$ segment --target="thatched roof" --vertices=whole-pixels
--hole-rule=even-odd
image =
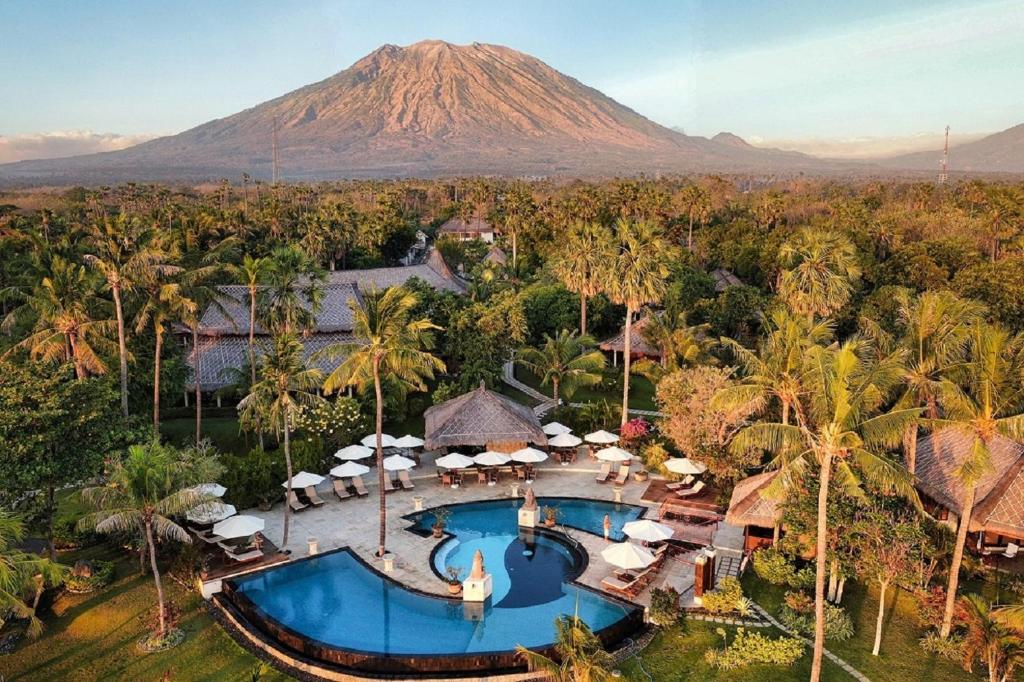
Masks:
[[[478,235],[495,233],[492,225],[482,218],[474,217],[466,221],[458,217],[453,217],[437,228],[437,233],[442,234],[446,233],[453,234],[474,234]]]
[[[484,261],[502,266],[506,265],[508,258],[505,252],[498,246],[494,245],[490,249],[484,258]]]
[[[779,500],[771,499],[763,495],[764,490],[776,477],[779,471],[770,471],[746,478],[738,482],[734,488],[726,515],[726,522],[738,526],[752,526],[764,528],[773,528],[781,518],[782,512]]]
[[[346,270],[330,272],[328,276],[331,284],[353,283],[364,293],[374,288],[382,289],[405,284],[409,279],[416,277],[436,289],[442,291],[450,291],[461,294],[466,293],[467,288],[465,283],[453,274],[441,255],[436,249],[432,249],[424,263],[416,265],[355,270]]]
[[[657,358],[661,358],[661,350],[649,343],[642,332],[649,321],[650,317],[646,315],[632,325],[631,330],[631,354]],[[618,334],[600,343],[599,347],[605,351],[615,351],[621,353],[625,352],[625,328]]]
[[[997,434],[990,443],[991,466],[977,484],[975,504],[969,527],[971,531],[987,530],[1024,538],[1024,445]],[[965,491],[956,473],[970,452],[974,436],[966,431],[948,426],[923,437],[917,442],[915,483],[921,491],[944,507],[960,515]]]
[[[737,286],[742,286],[743,282],[734,274],[728,270],[723,268],[719,268],[712,271],[711,275],[715,281],[714,288],[717,293],[721,293],[729,288]]]
[[[430,449],[459,446],[471,446],[486,447],[489,443],[520,442],[547,445],[547,439],[533,410],[526,406],[488,389],[482,382],[478,389],[429,408],[425,411],[425,448]]]

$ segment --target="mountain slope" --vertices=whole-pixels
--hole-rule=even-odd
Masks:
[[[799,154],[759,149],[732,140],[688,136],[665,128],[533,57],[506,47],[480,44],[458,46],[439,41],[425,41],[406,47],[385,45],[338,74],[226,118],[214,120],[176,135],[157,139],[119,152],[0,166],[0,175],[24,178],[59,175],[91,179],[155,179],[209,177],[246,172],[265,178],[271,174],[272,137],[277,121],[280,173],[285,179],[454,174],[598,174],[703,170],[751,170],[766,171],[820,168],[828,163]]]
[[[1001,132],[993,134],[972,142],[950,147],[950,172],[999,172],[1024,173],[1024,124],[1020,124]],[[914,170],[938,170],[942,154],[942,149],[931,152],[919,152],[886,159],[880,163],[891,168]]]

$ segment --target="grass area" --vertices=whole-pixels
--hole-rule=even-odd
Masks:
[[[237,417],[208,417],[204,416],[202,420],[202,430],[203,436],[210,439],[213,444],[218,450],[238,455],[245,455],[256,443],[252,443],[247,446],[244,436],[239,430]],[[162,420],[160,430],[162,435],[175,445],[190,444],[194,442],[195,426],[194,416]]]
[[[630,409],[636,409],[656,411],[658,407],[655,401],[655,386],[645,377],[632,374],[630,381]],[[595,402],[608,401],[616,405],[621,405],[622,395],[620,390],[608,390],[598,387],[580,387],[569,402]],[[516,378],[545,395],[549,395],[551,391],[550,386],[542,386],[540,378],[527,370],[517,366],[516,371]]]
[[[210,617],[197,593],[185,590],[172,581],[165,580],[166,593],[182,610],[181,628],[188,634],[183,643],[167,652],[144,654],[135,645],[145,632],[141,619],[155,604],[155,590],[151,577],[139,575],[136,565],[123,553],[102,545],[61,556],[61,560],[70,564],[80,558],[116,559],[118,579],[111,586],[97,593],[82,595],[63,594],[57,598],[50,612],[43,614],[46,630],[38,640],[25,643],[12,654],[0,658],[0,670],[6,681],[55,679],[88,682],[95,680],[158,680],[168,670],[175,682],[192,682],[248,679],[259,661],[239,647]],[[292,679],[268,669],[259,679],[276,681]]]

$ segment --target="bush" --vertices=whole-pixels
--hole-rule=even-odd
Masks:
[[[796,573],[795,567],[783,553],[774,547],[757,549],[753,554],[752,561],[755,574],[760,578],[773,585],[789,585],[794,578]]]
[[[813,636],[815,623],[813,599],[801,592],[788,592],[785,596],[785,602],[779,619],[781,623],[794,632],[807,636]],[[825,603],[825,636],[827,640],[839,642],[850,639],[854,633],[854,627],[851,618],[842,607],[829,603]]]
[[[679,593],[673,588],[663,589],[654,588],[651,592],[650,613],[650,620],[656,624],[665,626],[670,625],[678,621],[681,611],[679,605]]]
[[[353,442],[370,429],[370,420],[362,411],[360,403],[352,398],[340,397],[333,401],[326,400],[304,407],[296,419],[296,426],[304,432],[317,437],[329,448],[335,449]]]
[[[669,459],[669,453],[661,443],[656,442],[642,448],[640,454],[645,468],[649,471],[666,473],[663,468],[663,464]]]
[[[275,480],[270,454],[257,447],[244,456],[222,455],[221,462],[224,466],[224,471],[221,476],[221,483],[227,487],[226,500],[241,510],[274,500],[280,494],[279,481]]]
[[[92,592],[107,586],[113,582],[115,574],[115,564],[111,561],[96,560],[92,562],[92,575],[88,576],[77,575],[72,572],[67,575],[64,582],[66,589],[70,592],[77,594]]]
[[[791,637],[781,637],[773,639],[756,632],[747,632],[744,628],[739,628],[732,643],[722,649],[713,649],[705,652],[705,659],[711,666],[722,669],[731,670],[756,664],[791,665],[803,655],[804,644],[801,640]]]
[[[914,594],[917,604],[917,611],[918,621],[921,627],[932,627],[943,620],[945,605],[946,591],[944,587],[936,585],[928,590],[919,590]],[[953,619],[954,628],[963,627],[967,622],[967,613],[961,601],[957,600],[955,604]]]
[[[919,641],[921,647],[925,652],[939,656],[945,659],[959,663],[964,660],[964,639],[962,636],[952,635],[947,638],[941,638],[937,632],[930,632]]]
[[[702,608],[712,614],[735,612],[743,606],[744,596],[739,581],[733,577],[727,577],[719,581],[717,589],[713,591],[705,593],[702,598]]]

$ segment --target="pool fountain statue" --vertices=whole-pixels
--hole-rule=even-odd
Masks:
[[[493,583],[492,576],[486,572],[483,561],[483,553],[478,549],[474,554],[472,566],[469,577],[463,582],[463,600],[471,602],[484,602],[490,597],[493,591]]]
[[[524,504],[520,508],[518,512],[518,524],[520,527],[535,528],[538,524],[540,520],[540,511],[533,488],[529,487],[526,492]]]

